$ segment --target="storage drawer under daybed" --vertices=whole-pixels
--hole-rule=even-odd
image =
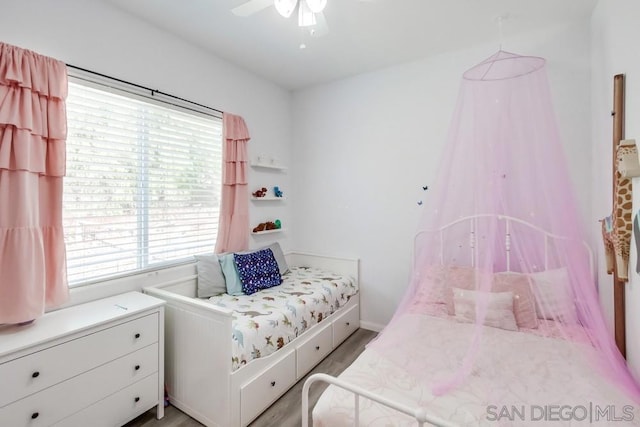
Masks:
[[[289,351],[282,359],[268,370],[261,374],[250,382],[241,387],[240,393],[241,413],[241,421],[242,425],[246,425],[276,400],[296,382],[295,369],[296,359],[296,355],[295,351]]]

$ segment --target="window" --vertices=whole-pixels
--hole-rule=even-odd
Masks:
[[[68,127],[67,150],[67,172],[64,181],[63,209],[69,286],[191,259],[192,255],[213,251],[216,241],[220,201],[222,154],[222,120],[218,118],[119,90],[73,80],[69,84],[67,103]]]

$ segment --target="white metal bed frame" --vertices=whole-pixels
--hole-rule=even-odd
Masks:
[[[457,427],[457,425],[438,417],[427,414],[425,409],[420,407],[416,408],[411,408],[407,406],[393,401],[335,377],[326,374],[318,373],[310,376],[305,382],[303,386],[302,409],[302,427],[308,427],[308,409],[309,411],[308,396],[310,386],[314,383],[319,381],[328,383],[354,393],[354,426],[359,426],[359,402],[361,396],[381,404],[412,417],[417,421],[419,427],[423,427],[425,422],[438,427]]]
[[[359,401],[361,396],[415,418],[419,427],[423,427],[425,422],[442,427],[452,427],[456,425],[450,422],[428,414],[424,408],[412,408],[368,391],[338,378],[325,374],[314,374],[305,381],[302,392],[302,427],[308,427],[308,413],[309,409],[308,398],[309,389],[312,384],[319,381],[325,382],[354,393],[354,425],[359,426]],[[417,260],[415,259],[418,240],[422,235],[429,233],[440,233],[440,262],[444,265],[444,233],[446,229],[465,221],[469,221],[469,248],[471,252],[471,264],[475,267],[475,262],[478,257],[478,245],[476,245],[476,234],[478,219],[485,218],[495,218],[500,221],[505,221],[505,243],[507,270],[510,271],[511,263],[511,242],[512,222],[523,225],[542,234],[544,238],[544,267],[548,269],[549,255],[549,242],[555,240],[570,240],[566,237],[554,234],[528,222],[512,216],[492,214],[480,214],[460,218],[445,225],[436,230],[419,230],[414,237],[414,251],[413,268]],[[590,273],[593,280],[595,276],[593,264],[593,251],[586,242],[581,242],[585,249],[588,256]]]
[[[511,216],[496,214],[479,214],[460,218],[445,225],[436,230],[421,230],[416,233],[414,237],[414,254],[413,267],[415,267],[415,257],[418,240],[422,235],[430,233],[439,233],[440,237],[440,262],[444,265],[444,232],[449,228],[465,221],[469,221],[469,248],[471,252],[471,266],[474,267],[478,254],[479,247],[476,244],[476,232],[478,219],[485,218],[496,218],[497,220],[505,222],[505,244],[507,271],[510,271],[511,265],[511,237],[512,223],[516,223],[527,227],[532,230],[539,232],[544,237],[544,267],[548,270],[549,254],[549,242],[555,240],[571,240],[567,237],[551,233],[535,225],[521,219]],[[591,248],[586,242],[582,241],[581,243],[584,247],[588,258],[590,273],[593,279],[595,275],[593,261],[593,253]]]

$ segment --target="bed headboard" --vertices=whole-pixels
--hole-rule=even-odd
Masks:
[[[511,244],[514,237],[513,233],[518,232],[514,228],[515,224],[523,226],[528,230],[532,231],[540,235],[544,242],[544,266],[547,270],[549,266],[549,249],[554,241],[568,241],[570,238],[551,233],[533,224],[518,218],[504,215],[492,214],[480,214],[460,218],[445,225],[436,230],[422,230],[416,233],[414,237],[414,268],[416,263],[417,247],[420,237],[426,234],[438,233],[439,237],[439,244],[440,262],[444,265],[444,253],[446,244],[445,237],[445,232],[449,229],[453,227],[464,223],[468,224],[469,243],[468,245],[471,262],[471,266],[475,266],[476,262],[479,258],[479,247],[477,235],[478,225],[479,220],[494,218],[498,221],[504,223],[504,246],[507,271],[511,271]],[[582,241],[580,243],[584,248],[588,259],[590,272],[592,279],[595,279],[594,263],[592,250],[586,242]]]

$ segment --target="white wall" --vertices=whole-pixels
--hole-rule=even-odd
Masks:
[[[289,164],[291,149],[290,92],[193,46],[174,36],[126,14],[102,1],[70,0],[32,0],[4,2],[0,16],[0,40],[56,58],[70,64],[112,76],[155,89],[244,117],[251,133],[250,152],[253,158],[259,154],[275,157],[284,164]],[[290,221],[290,206],[285,204],[267,207],[250,204],[251,224],[279,217],[286,226]],[[266,186],[279,185],[287,192],[291,181],[288,175],[263,172],[251,169],[250,174],[250,189]],[[267,236],[250,237],[253,246],[268,243]],[[285,249],[289,248],[289,234],[274,234],[280,238]],[[134,280],[135,287],[147,282]],[[121,291],[130,287],[112,287]],[[83,294],[88,292],[84,289],[76,291]]]
[[[423,196],[422,185],[432,185],[457,96],[461,76],[464,71],[494,53],[498,44],[450,53],[296,92],[293,98],[293,150],[295,246],[306,250],[355,256],[361,258],[361,315],[365,326],[380,327],[390,319],[408,283],[412,239],[421,210],[417,203]],[[548,61],[548,69],[561,133],[570,161],[569,166],[585,218],[590,218],[591,152],[585,148],[590,140],[589,71],[589,21],[551,29],[504,41],[504,50],[545,57]]]
[[[613,101],[613,76],[617,74],[625,74],[625,138],[640,140],[640,56],[638,52],[637,44],[640,39],[640,3],[636,0],[600,0],[592,15],[592,80],[591,84],[592,104],[592,150],[593,162],[592,201],[593,221],[610,214],[612,206],[612,121],[610,113]],[[632,250],[630,262],[630,281],[626,286],[626,322],[627,360],[636,378],[640,378],[640,336],[637,331],[640,326],[640,276],[635,272],[637,255],[635,245],[632,240]],[[613,300],[612,277],[607,275],[604,264],[602,244],[598,244],[601,301],[611,329],[613,332]],[[634,214],[640,207],[640,178],[633,178],[634,190],[633,203]]]
[[[383,325],[390,317],[407,284],[412,237],[421,211],[416,202],[425,194],[421,187],[432,183],[458,91],[460,75],[467,68],[494,53],[497,46],[479,46],[296,92],[292,104],[289,92],[102,2],[31,0],[27,2],[7,2],[0,17],[0,40],[74,64],[244,116],[252,133],[251,154],[277,158],[281,163],[291,166],[289,174],[273,174],[251,170],[251,187],[280,185],[290,199],[281,206],[250,204],[252,224],[278,216],[290,231],[278,237],[286,248],[360,257],[361,261],[362,316],[366,326]],[[589,23],[578,23],[505,40],[504,49],[548,58],[548,69],[565,147],[570,153],[570,169],[584,213],[593,219],[590,187],[582,184],[591,181],[591,151],[583,148],[590,136],[589,121]],[[162,278],[155,275],[150,279],[128,281],[118,291]],[[265,242],[266,236],[250,240],[254,246]]]

